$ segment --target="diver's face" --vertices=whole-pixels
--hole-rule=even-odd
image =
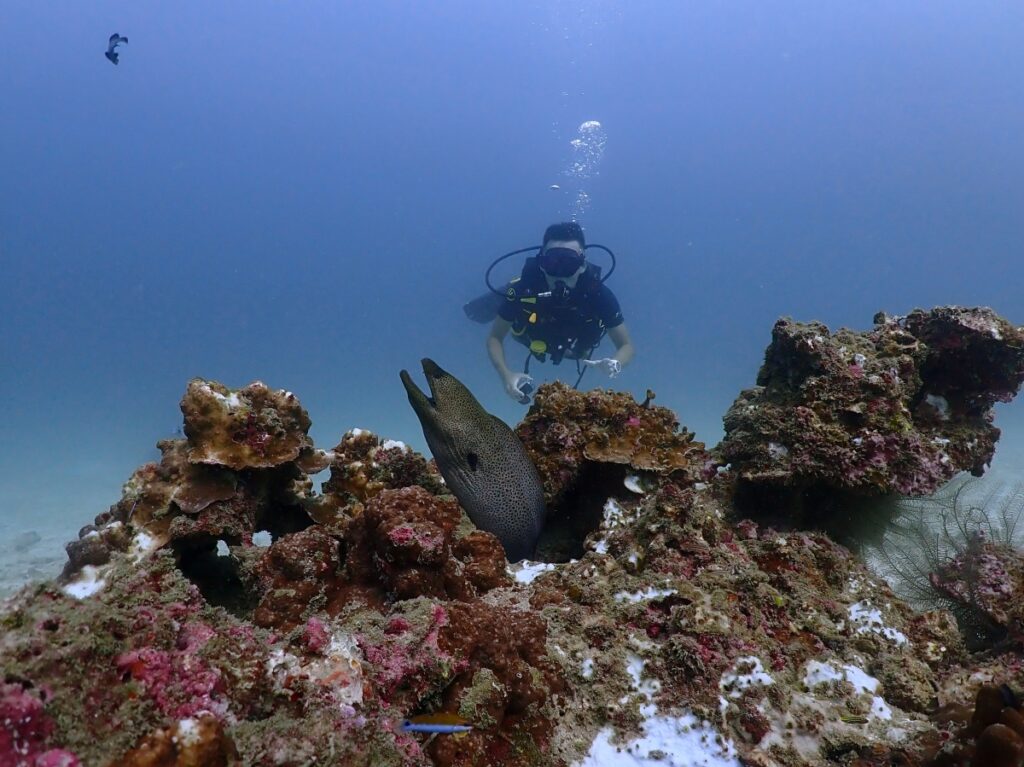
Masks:
[[[574,283],[586,268],[583,245],[577,240],[551,240],[544,247],[537,261],[541,269],[549,279],[566,281],[568,285]]]

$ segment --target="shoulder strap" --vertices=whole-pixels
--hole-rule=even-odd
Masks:
[[[602,284],[601,277],[601,268],[598,264],[588,263],[585,272],[580,277],[577,283],[577,288],[580,294],[588,295],[597,291]]]

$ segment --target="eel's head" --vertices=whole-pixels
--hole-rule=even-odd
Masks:
[[[411,404],[425,429],[429,427],[437,435],[444,433],[450,436],[457,434],[466,435],[487,427],[493,418],[486,412],[468,389],[456,378],[427,357],[420,362],[430,391],[429,397],[415,385],[407,371],[402,370],[400,376]]]
[[[409,401],[423,425],[436,428],[439,424],[440,416],[445,408],[445,393],[452,389],[451,382],[460,388],[464,388],[457,380],[428,358],[424,358],[421,362],[423,371],[430,391],[430,396],[424,393],[415,383],[406,369],[400,372],[400,377],[406,390]]]

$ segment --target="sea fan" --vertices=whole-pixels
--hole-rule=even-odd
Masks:
[[[934,587],[932,576],[954,562],[969,563],[982,542],[1024,550],[1024,481],[991,475],[983,479],[960,474],[932,496],[900,499],[895,502],[895,513],[880,542],[869,546],[865,552],[870,565],[889,582],[896,594],[920,610],[943,609],[952,611],[969,646],[983,646],[990,637],[987,620],[980,610],[971,610],[969,604],[952,602],[944,593]]]

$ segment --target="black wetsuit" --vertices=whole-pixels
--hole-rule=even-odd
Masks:
[[[513,338],[530,349],[538,360],[543,361],[549,356],[556,365],[565,356],[577,359],[586,359],[601,340],[604,334],[624,321],[618,300],[609,288],[601,282],[599,268],[591,263],[579,277],[575,286],[562,297],[542,295],[550,292],[546,277],[537,264],[536,257],[527,258],[520,277],[508,285],[506,299],[498,310],[499,316],[511,323]]]

